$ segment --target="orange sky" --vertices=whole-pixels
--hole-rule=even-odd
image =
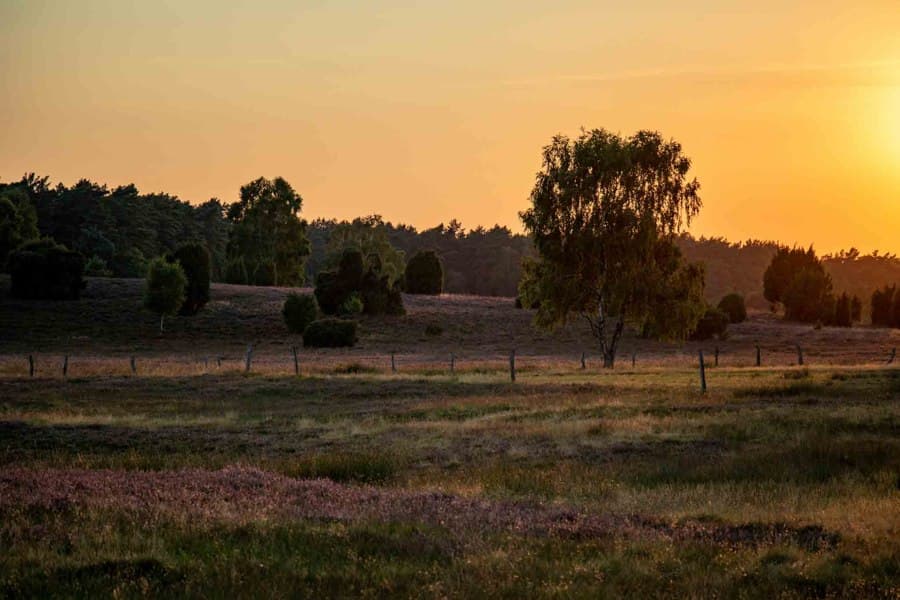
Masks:
[[[9,181],[30,170],[70,184],[82,176],[112,185],[133,182],[143,191],[166,191],[196,203],[212,196],[233,202],[241,184],[259,176],[285,176],[305,198],[305,217],[349,217],[372,213],[425,228],[457,217],[468,227],[501,223],[520,230],[517,212],[525,207],[543,147],[555,133],[577,134],[579,127],[602,127],[628,134],[639,128],[656,129],[681,141],[701,182],[705,206],[692,232],[738,239],[753,237],[816,245],[823,253],[851,246],[900,252],[900,1],[733,2],[457,1],[452,2],[236,1],[0,0],[0,79],[0,180]]]

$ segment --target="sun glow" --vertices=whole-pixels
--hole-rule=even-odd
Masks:
[[[900,167],[900,84],[899,84],[888,89],[884,111],[884,123],[885,127],[884,134],[887,144],[888,160],[896,166]]]

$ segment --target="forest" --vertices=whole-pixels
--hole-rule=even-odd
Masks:
[[[247,273],[247,263],[258,258],[247,256],[259,246],[251,237],[240,243],[247,228],[239,225],[240,201],[230,204],[215,198],[195,205],[168,193],[141,193],[133,184],[111,188],[84,178],[71,186],[51,185],[49,178],[28,174],[16,182],[0,183],[0,264],[18,244],[36,237],[48,237],[85,257],[88,276],[143,277],[150,259],[173,252],[182,244],[196,242],[205,246],[210,253],[212,281],[272,285],[271,273]],[[347,221],[320,219],[302,223],[309,246],[301,252],[299,276],[280,282],[287,285],[311,284],[322,269],[333,268],[346,245],[358,245],[367,252],[377,252],[389,269],[401,274],[407,258],[424,249],[435,250],[443,264],[445,293],[491,296],[516,296],[524,258],[533,253],[533,244],[527,236],[500,225],[467,229],[456,219],[425,229],[388,221],[375,214]],[[713,303],[732,291],[743,295],[749,308],[768,309],[761,284],[764,272],[779,248],[778,242],[757,240],[734,242],[718,237],[695,237],[683,232],[676,240],[687,262],[701,262],[705,268],[705,297]],[[863,254],[855,248],[822,257],[822,264],[832,280],[834,291],[868,299],[877,288],[900,281],[900,258],[893,254]],[[258,196],[262,192],[248,184],[241,190]],[[297,201],[297,214],[303,199]]]

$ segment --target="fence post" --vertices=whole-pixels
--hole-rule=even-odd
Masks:
[[[253,350],[253,344],[248,344],[246,355],[245,364],[245,372],[249,373],[251,369],[252,356]]]
[[[34,373],[35,371],[33,355],[28,355],[29,369],[29,377],[34,377]]]
[[[455,356],[452,352],[450,358],[450,370],[451,374],[455,374]]]
[[[894,348],[893,348],[890,356],[887,362],[888,365],[892,364],[895,360],[897,351],[896,347]]]
[[[299,375],[299,365],[298,361],[297,348],[296,346],[292,346],[291,349],[293,357],[294,365],[295,375]]]
[[[803,352],[801,347],[798,343],[796,346],[798,358],[798,363],[799,367],[804,365],[804,361]]]
[[[222,358],[221,356],[217,356],[216,361],[217,359],[217,368],[220,368],[221,366],[221,362]]]
[[[130,365],[131,371],[133,375],[136,375],[136,363],[135,356],[132,355],[130,358]]]
[[[759,367],[761,366],[761,350],[759,346],[760,345],[756,345],[756,366]]]
[[[396,373],[396,367],[395,354],[393,351],[391,354],[391,369],[392,373]]]
[[[67,376],[69,357],[70,356],[66,355],[65,354],[63,363],[62,370],[63,377],[67,377]]]
[[[581,369],[584,370],[586,369],[586,358],[584,350],[581,354]]]
[[[515,358],[516,352],[514,348],[510,353],[509,360],[510,373],[511,381],[514,382],[516,381],[516,373]]]
[[[719,347],[717,346],[715,347],[714,362],[714,366],[717,367],[719,366]]]
[[[704,358],[702,349],[698,351],[699,353],[699,368],[701,391],[702,393],[706,393],[707,387]]]
[[[635,368],[636,364],[636,352],[633,352],[632,355],[632,368]]]
[[[204,359],[204,367],[205,371],[208,371],[209,367],[209,358],[207,355]]]

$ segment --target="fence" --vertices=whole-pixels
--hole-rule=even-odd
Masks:
[[[278,353],[257,354],[258,344],[249,344],[241,355],[230,353],[181,356],[108,356],[74,353],[56,354],[0,355],[0,377],[22,378],[112,376],[182,376],[235,372],[275,375],[378,373],[455,376],[477,374],[506,374],[509,381],[515,382],[519,373],[528,373],[600,370],[602,358],[586,351],[572,352],[572,357],[529,355],[512,348],[506,357],[452,352],[443,355],[411,353],[304,352],[294,345]],[[707,388],[707,369],[723,367],[742,368],[781,368],[795,366],[864,366],[900,364],[896,359],[896,348],[871,348],[853,353],[850,361],[834,361],[836,355],[810,352],[796,344],[789,348],[782,346],[767,348],[761,345],[724,351],[718,346],[668,354],[633,351],[620,351],[616,370],[677,369],[699,368],[699,384],[702,391]]]

